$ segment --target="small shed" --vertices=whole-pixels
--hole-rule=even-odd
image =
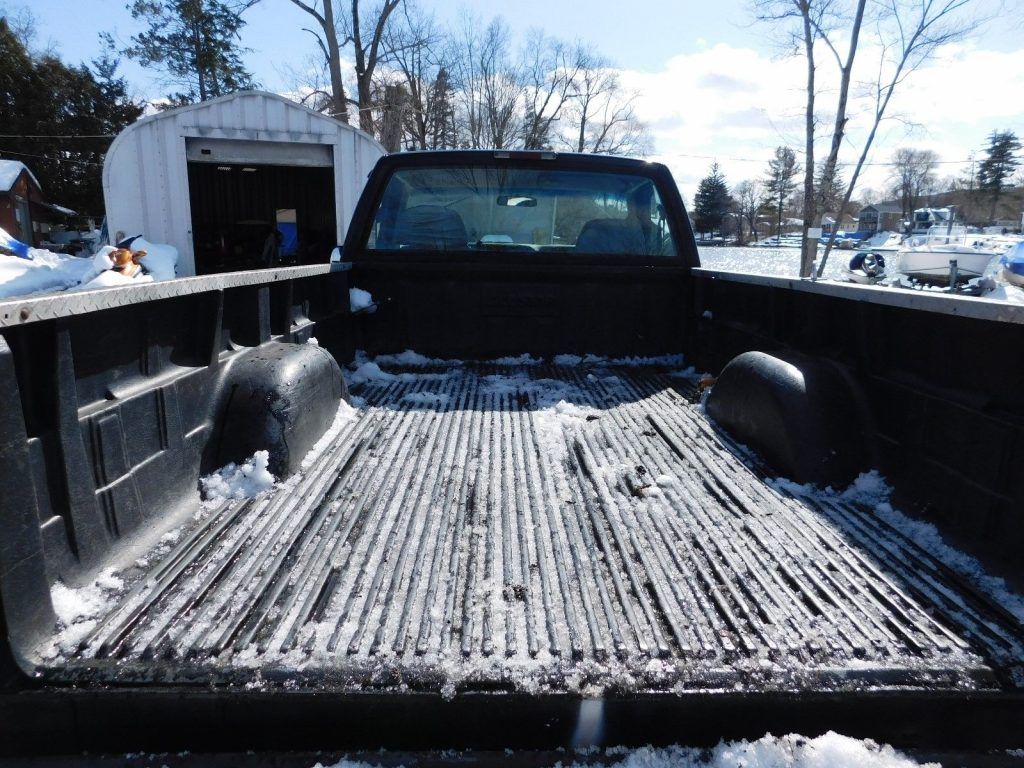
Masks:
[[[16,160],[0,159],[0,227],[16,239],[36,248],[45,242],[53,224],[64,222],[74,211],[49,202],[45,197],[37,179],[25,164]]]
[[[151,115],[127,127],[114,140],[104,161],[103,184],[108,230],[112,240],[142,233],[149,241],[173,244],[179,251],[179,276],[289,264],[327,261],[332,248],[342,240],[369,171],[385,150],[376,140],[355,128],[273,93],[246,91]]]

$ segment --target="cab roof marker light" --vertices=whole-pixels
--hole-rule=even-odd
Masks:
[[[497,159],[506,159],[510,158],[510,153],[506,151],[495,151],[493,156]]]

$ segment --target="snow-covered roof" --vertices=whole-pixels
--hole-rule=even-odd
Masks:
[[[30,176],[37,186],[40,186],[38,181],[31,171],[25,164],[20,161],[4,159],[0,159],[0,192],[9,192],[13,187],[22,171],[27,171]]]

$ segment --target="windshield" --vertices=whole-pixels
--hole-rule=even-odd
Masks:
[[[384,191],[365,247],[369,251],[399,250],[461,252],[478,251],[574,253],[669,257],[677,254],[660,197],[651,178],[636,175],[556,170],[469,166],[409,169],[395,172]]]

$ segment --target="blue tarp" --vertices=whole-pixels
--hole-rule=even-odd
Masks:
[[[298,240],[297,225],[294,223],[277,223],[277,229],[280,233],[282,238],[280,245],[279,253],[281,257],[296,255],[298,248]]]

